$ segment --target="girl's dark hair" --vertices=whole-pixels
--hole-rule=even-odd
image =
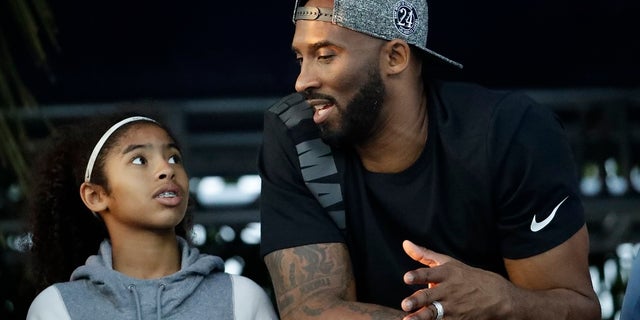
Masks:
[[[54,283],[68,281],[74,269],[84,264],[89,255],[97,254],[100,243],[109,236],[102,220],[98,218],[85,206],[80,197],[79,187],[84,181],[84,175],[89,156],[100,137],[115,123],[135,114],[126,113],[115,116],[97,117],[76,125],[68,125],[58,128],[50,137],[32,167],[32,189],[29,196],[29,215],[32,237],[32,267],[38,291]],[[122,134],[132,125],[139,123],[138,121],[126,124],[115,131],[105,143],[96,160],[90,181],[110,191],[104,172],[104,164],[105,156]],[[176,234],[188,240],[187,234],[192,225],[192,213],[188,209],[185,218],[176,228]],[[167,127],[157,124],[167,132],[174,142],[179,143]]]

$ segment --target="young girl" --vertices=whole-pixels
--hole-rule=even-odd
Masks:
[[[189,223],[187,212],[189,193],[188,177],[182,162],[180,149],[169,130],[150,118],[137,115],[115,120],[106,125],[90,124],[60,131],[36,166],[33,200],[31,205],[34,261],[42,290],[33,301],[26,319],[277,319],[271,302],[262,288],[248,278],[224,273],[224,262],[218,257],[201,253],[186,240]]]

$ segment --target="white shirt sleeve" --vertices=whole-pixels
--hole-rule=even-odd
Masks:
[[[26,319],[29,320],[70,320],[70,316],[58,289],[54,286],[50,286],[38,294],[32,302],[29,308]]]
[[[233,292],[234,312],[236,320],[277,320],[278,318],[274,309],[271,301],[264,290],[256,283],[252,280],[246,277],[238,275],[231,275],[233,287]]]

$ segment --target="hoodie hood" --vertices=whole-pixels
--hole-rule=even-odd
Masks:
[[[168,314],[179,306],[196,291],[196,289],[210,273],[224,272],[224,263],[220,257],[200,253],[198,249],[189,246],[183,238],[178,237],[177,241],[181,252],[181,269],[176,273],[157,279],[134,279],[112,269],[112,249],[109,241],[105,240],[101,243],[98,255],[90,256],[87,260],[85,265],[78,268],[71,275],[71,281],[83,280],[91,283],[93,287],[117,309],[122,310],[134,308],[139,319],[144,315],[155,314],[157,319],[161,319],[161,314]]]

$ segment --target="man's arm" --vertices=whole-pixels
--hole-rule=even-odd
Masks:
[[[542,317],[560,319],[600,319],[601,315],[598,298],[593,289],[588,266],[589,239],[586,226],[583,226],[576,234],[562,244],[546,252],[529,258],[514,260],[505,259],[505,264],[511,281],[518,287],[531,290],[521,291],[522,295],[514,296],[514,301],[523,308],[513,310],[514,314],[522,313],[524,319],[530,319]]]
[[[600,319],[601,314],[598,299],[593,289],[588,268],[588,256],[589,244],[586,226],[583,226],[578,232],[562,244],[546,252],[529,258],[514,260],[505,259],[505,263],[511,282],[493,273],[466,265],[452,258],[415,245],[409,242],[404,243],[405,250],[414,259],[430,267],[409,271],[405,276],[406,284],[435,283],[432,287],[415,293],[403,301],[403,309],[414,310],[438,300],[443,305],[445,319],[569,319],[592,320]],[[415,319],[430,319],[430,312],[423,309],[414,313]]]
[[[356,299],[355,281],[353,276],[349,254],[344,244],[340,243],[328,243],[307,245],[275,251],[265,256],[265,261],[271,276],[275,291],[277,303],[282,320],[327,319],[367,319],[372,320],[395,319],[402,319],[406,312],[372,304],[358,303]]]

